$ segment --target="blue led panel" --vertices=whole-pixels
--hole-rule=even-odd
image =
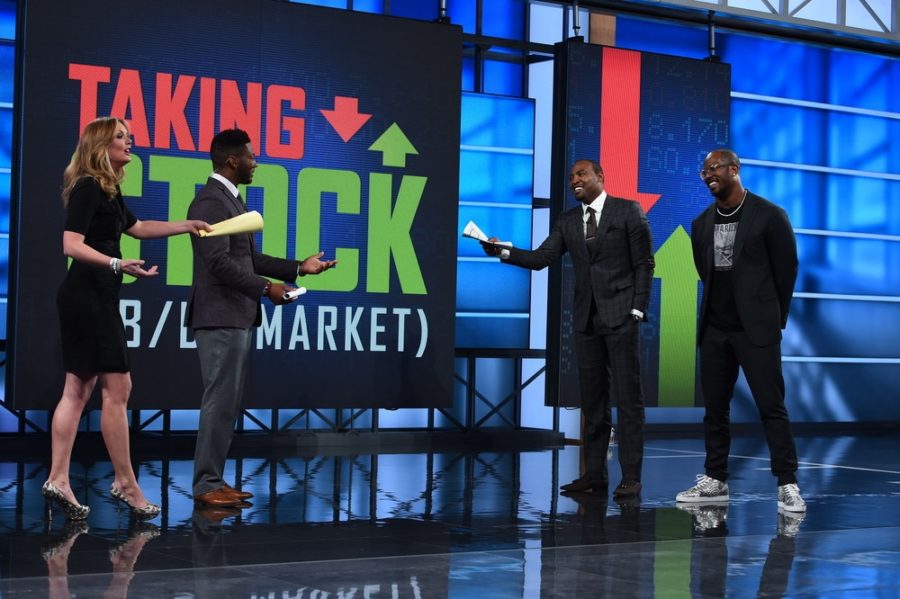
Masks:
[[[867,177],[802,170],[772,164],[760,165],[744,163],[741,173],[745,186],[760,194],[773,200],[787,210],[795,229],[807,229],[824,230],[842,233],[873,234],[900,236],[900,215],[897,210],[900,200],[900,180],[873,176]],[[816,201],[810,201],[810,195],[815,195]]]
[[[799,256],[802,263],[795,292],[885,296],[897,297],[900,286],[900,270],[896,267],[900,262],[900,243],[891,240],[850,238],[822,235],[797,234]],[[886,333],[894,328],[896,320],[889,320],[882,325]]]
[[[12,142],[13,114],[12,108],[6,108],[0,107],[0,170],[11,168],[12,159],[11,155],[12,151]],[[6,213],[0,213],[0,219],[4,219],[4,214],[7,225],[0,225],[0,231],[8,232],[8,203]],[[9,198],[9,189],[7,185],[5,193],[2,197]]]
[[[17,2],[10,0],[0,0],[0,39],[11,40],[15,39],[16,6]]]
[[[11,179],[10,172],[6,169],[0,169],[0,235],[8,236],[10,229],[10,195]],[[2,282],[3,288],[6,289],[6,279],[4,278]]]
[[[522,96],[523,86],[523,65],[517,63],[493,60],[486,60],[484,63],[483,82],[483,90],[487,93],[491,93]]]
[[[786,330],[783,343],[783,353],[790,358],[840,358],[850,360],[878,360],[897,357],[896,337],[884,333],[885,328],[892,328],[890,323],[900,322],[900,302],[859,301],[853,297],[842,299],[838,296],[826,299],[797,297],[791,303],[790,324]],[[856,396],[853,392],[847,396]],[[858,401],[867,401],[863,397]]]
[[[391,0],[389,5],[390,15],[430,21],[438,20],[438,2],[423,2],[420,0]]]
[[[352,5],[352,10],[377,14],[384,14],[384,6],[385,0],[353,0]]]
[[[461,26],[465,33],[473,34],[476,33],[476,0],[455,0],[447,4],[448,16],[452,24]]]
[[[462,95],[459,200],[459,220],[456,346],[483,348],[528,348],[531,271],[500,264],[499,259],[486,257],[477,241],[461,237],[462,229],[472,220],[489,236],[494,236],[520,247],[531,247],[531,217],[533,178],[534,128],[534,100],[468,93]]]
[[[519,0],[493,0],[482,3],[482,34],[489,36],[518,40],[525,39],[525,11],[526,3]]]
[[[288,0],[295,3],[306,4],[333,8],[346,9],[347,7],[347,0]]]
[[[7,300],[8,292],[8,277],[9,255],[9,236],[5,234],[0,236],[0,339],[6,340],[7,322],[7,310],[8,304]],[[8,175],[3,177],[8,184],[9,179]]]
[[[5,340],[7,336],[8,279],[9,271],[9,233],[10,185],[10,172],[0,170],[0,339]],[[9,139],[0,137],[0,139],[8,143]]]
[[[14,46],[11,41],[8,43],[0,41],[0,103],[7,104],[11,104],[13,100],[14,59]]]
[[[786,208],[797,235],[800,269],[783,346],[789,412],[795,421],[875,421],[900,419],[900,407],[891,395],[898,384],[900,351],[900,175],[900,61],[880,56],[749,35],[718,33],[716,40],[721,59],[733,66],[731,140],[744,163],[741,173],[745,186]],[[625,47],[686,55],[706,56],[705,28],[685,28],[620,17],[617,21],[618,43]],[[746,385],[739,385],[734,406],[753,406]],[[754,411],[735,408],[735,421],[756,420]]]
[[[618,17],[616,21],[616,46],[624,49],[628,49],[702,59],[708,56],[707,28],[703,26],[683,26],[666,23],[661,23],[643,19]]]

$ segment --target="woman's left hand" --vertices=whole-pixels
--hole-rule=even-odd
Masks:
[[[145,261],[140,259],[121,259],[120,266],[122,272],[137,278],[150,277],[158,275],[158,267],[155,265],[147,269],[143,268]]]

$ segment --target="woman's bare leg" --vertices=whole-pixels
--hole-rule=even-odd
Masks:
[[[54,412],[51,425],[51,465],[48,481],[59,490],[71,503],[78,504],[70,485],[69,473],[72,451],[81,416],[89,400],[97,380],[97,375],[82,376],[67,371],[62,396]]]
[[[102,401],[101,430],[115,473],[115,485],[132,506],[139,508],[147,506],[148,502],[137,482],[130,458],[130,434],[127,422],[127,404],[132,388],[130,373],[103,373],[100,378]]]

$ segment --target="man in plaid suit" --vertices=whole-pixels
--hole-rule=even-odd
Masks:
[[[639,323],[645,320],[654,267],[650,229],[645,214],[636,202],[608,195],[605,191],[603,168],[592,160],[577,160],[569,172],[569,185],[582,205],[562,212],[557,218],[547,239],[534,251],[485,245],[485,252],[511,264],[535,270],[544,269],[568,251],[575,271],[574,304],[575,350],[579,371],[581,406],[584,422],[583,439],[585,472],[574,481],[561,487],[564,492],[606,492],[608,485],[606,457],[611,429],[611,388],[616,389],[619,456],[622,478],[614,493],[616,497],[633,497],[640,493],[645,415],[640,378],[639,349]]]

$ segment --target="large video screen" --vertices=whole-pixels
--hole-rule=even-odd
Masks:
[[[642,384],[646,406],[691,407],[697,402],[696,367],[696,334],[699,287],[689,237],[691,221],[713,200],[699,182],[698,168],[708,151],[728,146],[730,121],[730,67],[726,64],[606,47],[572,41],[557,45],[557,114],[554,127],[563,137],[554,156],[556,178],[551,199],[555,212],[577,205],[564,176],[569,166],[582,157],[599,161],[604,169],[607,193],[639,202],[650,222],[656,266],[648,314],[649,322],[641,326]],[[573,406],[580,404],[572,322],[574,272],[568,256],[550,284],[551,306],[548,316],[548,366],[547,404]]]
[[[67,269],[60,242],[65,212],[59,199],[62,175],[82,127],[95,117],[110,114],[128,119],[136,142],[122,191],[129,207],[142,220],[180,220],[197,190],[212,172],[208,147],[216,131],[235,126],[249,131],[259,162],[252,184],[242,191],[249,208],[262,212],[266,224],[256,243],[267,254],[302,259],[321,250],[340,264],[330,272],[297,281],[311,291],[298,303],[278,308],[263,302],[263,324],[257,331],[245,401],[246,407],[413,407],[449,405],[451,399],[455,309],[460,110],[461,32],[458,27],[266,0],[194,0],[185,4],[138,0],[115,6],[96,0],[73,3],[27,0],[22,7],[20,90],[16,102],[19,146],[15,171],[9,331],[11,358],[7,395],[17,408],[48,408],[58,400],[63,378],[55,293]],[[123,236],[122,255],[160,265],[161,277],[125,281],[120,308],[129,339],[135,385],[132,408],[194,408],[200,403],[200,372],[191,332],[183,323],[192,276],[190,239],[183,237],[140,242]]]

